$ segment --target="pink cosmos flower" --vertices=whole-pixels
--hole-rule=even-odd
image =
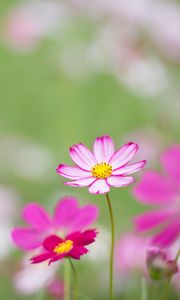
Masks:
[[[128,185],[134,181],[133,177],[127,175],[139,171],[146,164],[145,160],[129,165],[128,164],[133,157],[136,153],[138,149],[138,145],[134,143],[130,142],[124,145],[119,149],[115,153],[113,139],[109,136],[103,136],[95,139],[92,153],[85,145],[81,144],[73,145],[70,149],[70,154],[72,159],[76,165],[74,166],[69,166],[62,164],[59,165],[57,169],[57,173],[66,178],[74,180],[70,182],[65,182],[65,185],[72,186],[84,187],[89,186],[89,192],[93,194],[102,194],[110,192],[110,186],[115,187],[123,187]]]
[[[26,227],[15,228],[12,232],[12,238],[15,244],[20,248],[24,250],[32,250],[37,248],[41,246],[43,242],[48,236],[59,233],[60,236],[63,237],[73,232],[85,230],[89,225],[97,219],[98,215],[98,208],[94,205],[84,205],[83,207],[79,207],[77,199],[72,197],[65,197],[59,200],[56,206],[52,218],[39,204],[33,203],[28,204],[24,207],[22,215],[25,221],[27,222],[28,226]]]
[[[96,230],[92,229],[93,230],[87,230],[81,233],[82,232],[75,232],[68,235],[63,239],[56,235],[52,235],[46,238],[43,243],[43,249],[39,255],[33,256],[30,261],[34,264],[49,260],[49,265],[53,262],[57,261],[66,257],[70,257],[74,259],[80,259],[80,257],[88,252],[88,248],[84,247],[94,242],[97,234]]]
[[[161,163],[164,171],[160,173],[155,171],[146,171],[143,176],[141,181],[135,186],[134,190],[134,194],[138,200],[146,204],[151,204],[156,206],[159,208],[157,210],[145,213],[136,217],[135,222],[136,227],[139,232],[142,232],[153,229],[160,226],[160,232],[154,238],[152,242],[162,247],[166,247],[170,245],[179,237],[180,233],[180,164],[180,145],[174,145],[168,149],[162,154],[161,159]]]
[[[128,274],[134,271],[135,271],[146,274],[146,255],[148,250],[150,246],[150,239],[146,237],[139,236],[136,234],[129,232],[130,233],[126,233],[117,241],[115,251],[115,263],[117,271],[122,270],[120,271],[124,274]]]
[[[115,262],[117,271],[121,270],[124,275],[129,275],[129,273],[138,272],[146,276],[146,278],[148,274],[153,279],[157,280],[166,277],[171,274],[175,274],[178,270],[178,265],[175,261],[175,259],[178,249],[173,254],[172,247],[165,249],[161,249],[156,246],[152,246],[151,242],[151,238],[138,235],[130,232],[123,235],[117,243],[116,245],[115,258]]]

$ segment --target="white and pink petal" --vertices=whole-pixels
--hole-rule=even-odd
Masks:
[[[77,180],[82,178],[85,177],[85,178],[90,176],[91,174],[91,173],[82,169],[78,167],[73,167],[62,164],[60,164],[57,169],[56,168],[57,173],[66,178],[74,180]]]
[[[94,143],[93,149],[94,155],[98,163],[100,163],[104,162],[108,163],[114,152],[114,144],[112,138],[109,136],[107,136],[97,137]]]
[[[110,186],[117,187],[123,187],[127,186],[133,182],[134,180],[134,178],[132,177],[115,176],[114,176],[111,176],[107,178],[107,182]]]
[[[146,164],[146,160],[144,160],[133,164],[122,167],[115,170],[113,170],[112,175],[122,175],[131,174],[136,172],[142,169]]]
[[[89,189],[89,192],[93,194],[104,194],[109,192],[110,191],[110,187],[105,179],[96,179],[91,185]]]
[[[81,144],[79,144],[72,146],[70,149],[70,154],[72,159],[75,163],[78,166],[82,169],[88,171],[90,171],[92,168],[97,162],[93,154],[85,145]]]
[[[119,168],[125,165],[133,158],[136,153],[138,149],[138,145],[135,143],[130,142],[124,145],[118,150],[117,150],[111,158],[109,162],[110,165],[115,169]]]
[[[69,186],[80,187],[85,187],[91,185],[96,179],[93,177],[86,177],[88,178],[83,178],[81,179],[69,182],[65,182],[64,184]]]

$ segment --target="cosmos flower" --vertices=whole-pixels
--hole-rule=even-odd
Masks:
[[[81,233],[82,232],[75,232],[68,235],[63,239],[56,235],[52,235],[46,238],[43,243],[43,249],[39,255],[36,255],[31,258],[31,262],[34,264],[42,262],[48,260],[50,265],[53,262],[60,260],[66,257],[69,257],[75,259],[80,259],[80,257],[88,252],[88,248],[84,247],[94,242],[97,234],[96,230],[92,229],[93,230],[87,230]]]
[[[176,261],[175,260],[169,259],[166,252],[160,249],[152,249],[147,252],[147,258],[146,263],[147,261],[147,266],[150,277],[154,280],[158,280],[172,276],[178,272],[178,266]]]
[[[120,269],[123,274],[128,274],[135,271],[138,272],[145,274],[146,272],[146,254],[150,246],[150,239],[146,237],[143,237],[134,233],[128,232],[129,233],[124,233],[121,238],[117,241],[115,251],[115,265],[118,272]]]
[[[149,275],[152,279],[157,280],[167,277],[171,274],[172,275],[177,272],[179,267],[177,262],[174,260],[177,254],[178,248],[175,251],[172,246],[167,249],[161,249],[156,246],[152,246],[151,241],[152,238],[139,235],[138,234],[129,232],[130,233],[126,233],[117,241],[115,255],[115,263],[117,271],[121,270],[122,273],[128,275],[131,273],[137,272],[146,276]]]
[[[41,246],[44,240],[50,235],[57,234],[63,238],[65,236],[70,233],[84,230],[97,219],[98,213],[98,208],[94,205],[84,205],[83,207],[79,207],[77,199],[70,197],[65,197],[59,200],[55,208],[54,213],[52,217],[37,203],[32,203],[28,204],[24,207],[22,215],[28,226],[26,227],[15,228],[12,232],[12,238],[15,244],[20,248],[26,251],[35,249]]]
[[[159,232],[154,236],[153,243],[158,245],[162,247],[166,247],[172,244],[180,235],[180,166],[180,145],[173,145],[162,154],[161,159],[161,163],[163,168],[163,172],[150,171],[146,171],[143,176],[141,181],[135,186],[134,190],[134,194],[137,199],[143,203],[152,205],[157,206],[157,210],[145,213],[136,217],[135,222],[136,229],[140,232],[144,232],[148,230],[154,229],[159,227]]]
[[[87,147],[82,144],[73,145],[70,149],[70,154],[72,159],[76,165],[74,166],[69,166],[62,164],[59,165],[57,169],[57,173],[66,178],[73,180],[73,181],[64,183],[69,186],[84,187],[89,186],[89,192],[93,194],[102,194],[110,192],[110,187],[123,187],[128,185],[134,181],[134,177],[128,175],[130,174],[139,171],[146,163],[145,159],[136,163],[129,165],[128,164],[133,157],[136,153],[138,149],[138,145],[134,143],[130,142],[124,145],[119,149],[115,152],[114,148],[114,144],[112,138],[108,136],[97,137],[94,144],[92,153]]]

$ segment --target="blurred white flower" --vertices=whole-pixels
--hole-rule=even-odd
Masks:
[[[4,186],[0,186],[0,238],[3,243],[0,243],[0,260],[4,259],[5,257],[9,255],[13,248],[13,244],[12,242],[10,233],[14,222],[15,221],[18,199],[16,192],[12,189]]]
[[[165,145],[165,140],[163,137],[162,132],[161,132],[154,128],[140,128],[126,134],[125,140],[130,140],[135,141],[137,142],[139,146],[139,150],[136,156],[136,159],[141,160],[145,157],[146,157],[148,164],[148,169],[156,164],[160,154]]]
[[[180,25],[180,7],[176,4],[171,2],[165,1],[158,1],[153,2],[151,9],[149,13],[149,20],[148,29],[151,36],[162,52],[170,57],[180,61],[180,29],[179,31]]]
[[[63,30],[65,24],[70,18],[70,14],[68,9],[66,5],[61,2],[54,0],[37,0],[35,1],[29,1],[23,2],[10,10],[4,21],[4,39],[8,46],[14,50],[18,52],[30,52],[38,46],[41,39],[45,37],[49,37],[54,34],[58,30],[59,31]]]
[[[107,260],[109,256],[109,251],[110,235],[109,231],[104,228],[98,227],[98,234],[96,240],[96,242],[92,245],[88,246],[89,251],[90,250],[87,256],[87,259],[89,259],[92,261],[103,262]]]
[[[25,259],[23,260],[21,269],[15,274],[14,279],[14,285],[17,291],[21,294],[29,295],[38,292],[40,289],[47,288],[47,286],[55,277],[57,269],[59,265],[60,264],[54,264],[50,267],[49,267],[47,262],[42,262],[44,263],[34,265],[30,263],[29,258],[36,253],[33,252],[23,258]]]
[[[0,155],[0,162],[2,167],[1,170],[3,173],[8,171],[9,172],[28,180],[36,180],[41,179],[46,180],[51,172],[52,165],[53,161],[53,157],[49,149],[26,138],[21,138],[13,136],[1,136],[0,139],[1,154]]]

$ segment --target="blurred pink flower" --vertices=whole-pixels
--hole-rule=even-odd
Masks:
[[[43,248],[40,253],[34,256],[30,259],[33,264],[41,263],[42,262],[48,260],[50,264],[57,261],[65,258],[68,257],[79,260],[81,256],[88,253],[88,249],[85,246],[92,244],[95,240],[97,234],[96,230],[92,229],[91,230],[87,230],[82,232],[77,231],[73,232],[68,235],[63,239],[56,235],[52,235],[47,237],[43,242],[42,244]]]
[[[7,44],[14,50],[20,52],[31,52],[38,46],[41,39],[45,37],[52,36],[56,29],[61,25],[62,27],[69,17],[69,12],[65,4],[59,2],[55,0],[54,1],[44,0],[37,0],[35,1],[28,1],[16,6],[10,11],[5,19],[4,24],[4,39]]]
[[[147,272],[146,271],[146,255],[150,245],[150,239],[148,238],[139,236],[133,233],[125,233],[120,239],[117,243],[116,245],[115,256],[115,263],[117,271],[120,269],[122,272],[126,274],[135,271],[143,273]]]
[[[160,280],[166,278],[170,278],[168,277],[172,276],[178,272],[178,265],[175,259],[170,259],[165,251],[160,249],[149,249],[147,253],[147,257],[146,261],[147,263],[147,267],[150,277],[154,280]]]
[[[9,15],[5,23],[5,37],[6,41],[9,45],[11,47],[16,50],[31,51],[37,46],[38,41],[41,36],[41,32],[37,22],[36,21],[32,16],[22,11],[15,11]]]
[[[116,245],[115,258],[115,262],[117,273],[120,269],[123,274],[129,275],[130,273],[137,272],[146,276],[149,274],[151,278],[156,276],[156,278],[152,279],[161,279],[157,277],[167,276],[169,274],[168,272],[176,273],[178,269],[178,265],[175,261],[175,258],[179,249],[177,247],[175,252],[172,247],[167,249],[163,250],[156,246],[152,246],[151,238],[145,236],[141,236],[135,233],[130,232],[123,235],[117,243]]]
[[[162,247],[166,247],[170,245],[179,237],[180,233],[180,207],[179,203],[180,191],[179,187],[180,185],[180,145],[174,145],[168,149],[162,154],[161,159],[161,163],[165,172],[161,173],[154,171],[146,171],[143,176],[140,182],[135,186],[134,190],[134,194],[137,199],[142,202],[146,204],[151,204],[160,207],[158,210],[145,213],[136,217],[135,220],[136,229],[140,232],[143,232],[160,226],[160,233],[156,234],[152,241],[153,244],[156,244]]]
[[[59,200],[57,204],[52,217],[38,204],[32,203],[26,205],[23,210],[23,217],[29,226],[27,227],[15,228],[12,232],[12,238],[15,244],[20,248],[24,250],[30,250],[35,249],[41,246],[45,238],[53,234],[58,234],[63,237],[67,234],[77,231],[82,231],[93,222],[97,219],[98,213],[98,208],[94,205],[85,205],[81,208],[79,207],[77,199],[70,197],[65,197]]]
[[[64,295],[64,283],[63,281],[58,279],[54,279],[53,281],[48,284],[47,288],[49,295],[50,295],[55,299],[59,299],[57,300],[63,299]]]
[[[70,149],[70,154],[72,159],[76,165],[72,167],[62,164],[59,165],[57,169],[57,173],[64,177],[74,180],[70,182],[66,182],[65,185],[80,187],[89,187],[89,192],[95,194],[101,194],[108,193],[110,189],[110,186],[115,187],[123,187],[128,185],[134,181],[134,178],[130,176],[125,176],[138,171],[146,164],[145,159],[135,164],[127,165],[134,156],[138,150],[138,145],[134,143],[130,142],[124,145],[119,149],[115,152],[114,148],[114,144],[112,138],[108,136],[97,137],[94,143],[93,149],[93,153],[85,146],[82,144],[73,145]]]

